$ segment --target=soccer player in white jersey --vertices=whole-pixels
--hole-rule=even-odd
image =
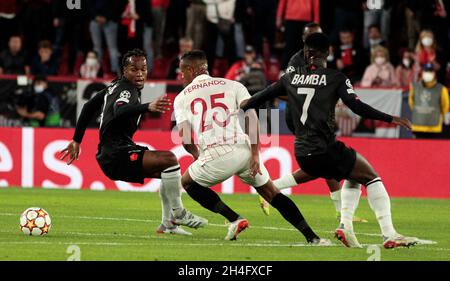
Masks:
[[[248,227],[248,221],[235,212],[221,200],[217,193],[209,188],[222,182],[234,175],[238,176],[243,182],[252,186],[275,208],[280,212],[282,216],[304,235],[308,243],[319,245],[329,245],[329,241],[318,237],[309,226],[294,202],[275,188],[264,165],[260,163],[257,113],[252,109],[245,117],[246,128],[245,134],[239,123],[239,108],[242,102],[251,99],[248,91],[242,84],[231,80],[209,76],[206,57],[203,51],[195,50],[184,54],[180,61],[180,66],[185,87],[176,98],[174,102],[175,117],[185,149],[193,156],[195,160],[184,174],[182,178],[182,185],[190,196],[201,205],[210,211],[221,214],[231,223],[225,240],[235,240],[241,231]],[[184,224],[174,219],[174,224]],[[197,137],[196,143],[192,133]]]

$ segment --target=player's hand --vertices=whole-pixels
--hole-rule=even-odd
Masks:
[[[411,130],[411,123],[408,119],[399,117],[397,116],[393,116],[393,118],[392,123],[403,127],[409,130]]]
[[[260,169],[259,156],[260,155],[254,155],[256,156],[252,156],[250,164],[250,176],[254,178],[257,174],[263,175]]]
[[[165,112],[170,110],[171,102],[171,100],[166,96],[168,95],[163,95],[161,96],[149,104],[148,109],[149,111],[154,112],[158,112],[165,113]]]
[[[66,148],[61,151],[62,155],[60,158],[60,160],[64,160],[68,155],[69,157],[67,161],[67,165],[70,165],[74,160],[78,160],[79,153],[80,149],[80,145],[78,142],[72,141],[71,141]]]

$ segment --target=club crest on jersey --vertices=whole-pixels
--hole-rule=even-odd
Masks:
[[[295,74],[291,82],[292,85],[318,85],[318,86],[322,85],[326,86],[327,84],[326,75],[312,74],[304,75],[306,74]]]

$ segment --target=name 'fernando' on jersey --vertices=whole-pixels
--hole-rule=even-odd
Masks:
[[[248,136],[244,133],[239,121],[239,117],[238,113],[241,102],[251,97],[247,90],[241,83],[223,78],[211,77],[208,75],[201,75],[197,77],[176,96],[174,103],[174,107],[176,122],[180,124],[185,121],[189,121],[197,138],[201,152],[209,147],[217,144],[226,143],[228,144],[237,142],[248,141]]]
[[[314,70],[310,70],[305,67],[299,67],[295,71],[287,73],[281,78],[281,82],[288,93],[288,102],[291,104],[292,112],[291,112],[296,130],[296,150],[299,154],[304,155],[317,154],[325,152],[328,145],[335,141],[335,106],[340,97],[345,102],[350,99],[356,99],[357,97],[350,81],[345,75],[338,71],[333,69],[321,68]]]

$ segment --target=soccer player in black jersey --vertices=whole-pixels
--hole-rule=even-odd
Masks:
[[[410,129],[411,125],[409,120],[400,117],[388,115],[373,108],[359,100],[349,79],[339,71],[326,68],[326,59],[328,55],[329,43],[328,37],[321,33],[315,33],[308,36],[305,41],[304,52],[305,66],[296,67],[295,71],[289,72],[282,76],[279,81],[253,96],[247,103],[240,106],[245,110],[252,108],[256,108],[265,101],[288,93],[288,101],[291,105],[296,137],[295,144],[295,152],[297,161],[301,168],[301,177],[305,180],[312,180],[317,178],[334,179],[338,181],[346,179],[352,183],[342,190],[341,224],[334,234],[346,247],[361,247],[354,234],[352,220],[359,198],[359,184],[366,186],[369,204],[374,212],[379,223],[384,240],[384,248],[392,248],[403,246],[410,246],[416,244],[418,239],[414,237],[405,237],[397,233],[392,222],[389,196],[380,178],[366,159],[354,150],[337,140],[334,132],[335,124],[334,116],[336,103],[340,99],[355,113],[366,118],[392,123]]]
[[[146,112],[165,112],[171,104],[167,96],[162,96],[150,103],[140,104],[141,93],[147,74],[146,54],[142,50],[136,49],[126,53],[122,59],[123,76],[98,93],[84,105],[77,123],[73,139],[63,151],[61,159],[68,157],[67,164],[70,165],[74,160],[78,159],[81,142],[88,124],[97,110],[101,108],[100,139],[96,159],[105,175],[112,180],[119,180],[143,184],[145,178],[161,178],[160,194],[163,212],[161,225],[157,228],[157,233],[170,233],[186,235],[191,234],[175,224],[181,224],[196,228],[201,227],[207,224],[207,220],[192,214],[184,208],[181,199],[181,177],[180,168],[176,157],[171,151],[149,151],[147,147],[140,146],[134,143],[132,139],[134,134],[137,130],[141,115]]]
[[[290,174],[287,174],[273,181],[274,185],[280,190],[293,187],[304,182],[299,169]],[[337,219],[340,220],[341,214],[341,187],[338,181],[331,179],[325,179],[330,191],[330,197],[335,207]],[[291,72],[295,71],[295,67],[301,67],[305,66],[304,53],[302,48],[290,59],[286,72]],[[309,35],[315,33],[322,33],[322,30],[319,24],[313,22],[306,24],[303,30],[302,40],[304,42]],[[295,130],[289,103],[286,103],[285,120],[288,127],[294,135],[295,134]],[[260,205],[264,213],[268,215],[269,211],[269,204],[263,201],[262,197],[259,197]],[[354,222],[367,222],[367,220],[354,216],[353,219]],[[350,181],[344,181],[344,185],[349,185]]]

